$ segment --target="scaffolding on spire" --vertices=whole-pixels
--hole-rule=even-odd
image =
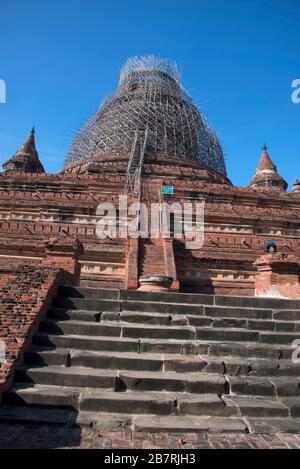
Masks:
[[[141,191],[141,183],[142,171],[145,154],[147,143],[148,131],[147,127],[145,131],[136,129],[135,133],[134,142],[130,157],[127,168],[126,176],[126,180],[124,189],[124,193],[139,198]]]
[[[166,60],[151,56],[129,59],[122,69],[118,86],[114,94],[106,99],[92,118],[84,124],[75,138],[71,146],[66,160],[65,167],[85,159],[98,158],[102,155],[131,155],[132,150],[135,146],[135,130],[146,132],[147,127],[147,156],[152,157],[158,155],[196,161],[226,176],[226,170],[224,158],[221,146],[215,133],[197,108],[193,100],[181,85],[180,75],[176,65]]]

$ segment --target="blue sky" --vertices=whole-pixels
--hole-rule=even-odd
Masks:
[[[95,111],[102,100],[116,88],[120,67],[130,56],[152,54],[175,60],[181,70],[183,84],[217,131],[226,157],[228,174],[235,185],[246,185],[254,173],[264,140],[268,146],[270,156],[290,185],[295,177],[300,177],[299,159],[300,155],[300,106],[291,102],[292,81],[300,77],[300,0],[294,0],[45,0],[0,0],[0,79],[5,80],[7,88],[7,103],[0,105],[0,163],[12,155],[28,134],[33,124],[36,126],[36,141],[41,160],[48,172],[55,172],[62,168],[67,151],[77,128]]]

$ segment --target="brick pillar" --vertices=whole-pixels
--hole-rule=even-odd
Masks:
[[[173,281],[170,287],[171,291],[178,292],[179,290],[179,283],[177,279],[177,275],[176,268],[174,252],[174,240],[172,239],[165,239],[163,238],[164,249],[165,261],[166,271],[166,275],[173,278]]]
[[[125,270],[125,283],[124,288],[127,289],[134,289],[134,290],[138,288],[138,262],[139,242],[139,238],[127,238],[126,243],[126,247]]]
[[[71,237],[57,237],[55,238],[51,238],[44,243],[46,253],[46,257],[42,264],[49,265],[54,267],[63,269],[66,275],[66,280],[74,285],[78,285],[80,280],[80,268],[79,257],[83,250],[82,243],[77,238]]]
[[[258,258],[254,263],[257,270],[257,273],[255,277],[255,296],[272,297],[276,296],[279,297],[291,299],[300,298],[300,285],[299,280],[300,268],[296,258],[292,255],[287,255],[283,253],[270,253]]]

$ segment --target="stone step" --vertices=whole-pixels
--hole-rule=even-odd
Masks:
[[[139,352],[140,346],[139,340],[135,339],[128,339],[112,337],[98,336],[65,335],[61,335],[45,333],[36,333],[33,338],[33,343],[38,346],[54,347],[85,350],[104,351],[118,351]],[[176,350],[180,350],[180,345],[175,344],[177,346]]]
[[[279,312],[282,320],[289,320],[289,314],[292,311],[281,311],[275,312],[275,310],[270,309],[248,308],[236,307],[204,305],[177,304],[173,303],[153,303],[138,301],[131,301],[123,300],[121,303],[121,311],[124,312],[147,313],[158,313],[194,316],[201,316],[212,318],[226,318],[268,320],[272,320],[274,315],[277,314],[276,319],[279,319],[278,314]],[[298,320],[300,320],[300,312],[298,312]],[[283,316],[285,312],[287,316]]]
[[[248,396],[223,396],[222,398],[227,406],[235,406],[237,411],[237,415],[241,416],[265,418],[263,417],[287,417],[290,415],[290,411],[289,406],[285,404],[283,400],[266,398],[260,398]],[[300,398],[299,403],[300,405]]]
[[[205,316],[212,317],[228,317],[244,319],[263,319],[267,320],[276,319],[286,321],[300,320],[300,310],[285,309],[275,310],[277,309],[258,308],[226,305],[219,304],[215,305],[203,305],[168,302],[153,302],[141,301],[105,299],[94,299],[75,297],[56,297],[53,302],[53,306],[67,309],[75,309],[99,312],[107,311],[120,312],[163,313],[168,314]]]
[[[116,312],[104,311],[102,312],[50,307],[48,311],[48,317],[63,320],[78,320],[96,322],[114,321],[117,322],[140,324],[170,326],[168,325],[201,327],[224,328],[241,328],[256,331],[287,332],[300,332],[300,321],[293,321],[254,319],[245,318],[200,316],[159,313],[125,312],[127,311]]]
[[[289,300],[278,298],[239,297],[229,296],[220,296],[184,293],[169,293],[147,292],[128,290],[109,290],[94,288],[90,288],[66,286],[61,288],[61,296],[83,299],[106,299],[146,303],[169,304],[173,304],[178,305],[182,304],[199,305],[208,305],[226,307],[242,308],[244,309],[251,308],[280,310],[300,310],[300,300]]]
[[[269,309],[261,309],[247,308],[235,307],[213,306],[203,306],[203,315],[208,317],[217,318],[228,318],[260,320],[272,320],[273,310]]]
[[[261,331],[254,331],[245,329],[231,328],[219,328],[205,327],[199,328],[191,326],[169,326],[165,327],[156,325],[130,325],[126,323],[113,321],[111,322],[91,323],[91,321],[68,320],[64,321],[57,319],[48,318],[40,324],[40,330],[44,332],[47,331],[55,333],[70,334],[113,336],[143,339],[142,338],[170,339],[187,340],[226,341],[238,341],[278,344],[292,344],[295,339],[300,339],[300,333]]]
[[[300,433],[300,418],[270,418],[264,417],[266,418],[247,418],[247,422],[251,433],[257,433],[270,435],[274,434],[283,433]]]
[[[29,387],[15,386],[3,395],[3,404],[7,406],[17,406],[53,408],[67,408],[79,411],[106,412],[131,414],[178,415],[208,415],[221,416],[282,417],[291,415],[297,417],[299,416],[300,400],[277,399],[235,396],[220,396],[213,394],[194,394],[162,392],[149,392],[145,391],[141,393],[136,391],[119,392],[88,388],[71,388],[59,386],[50,386],[37,385]],[[295,408],[299,409],[297,413],[293,412]]]
[[[57,424],[67,426],[71,426],[76,424],[77,414],[75,411],[66,409],[47,409],[43,407],[39,408],[24,407],[14,406],[0,406],[0,422],[12,423],[16,422],[20,423],[21,422],[33,424]]]
[[[186,314],[203,315],[204,311],[204,305],[187,304],[167,303],[160,302],[162,303],[147,302],[139,301],[131,301],[123,300],[121,303],[121,310],[128,312],[157,313],[174,314]],[[103,311],[109,311],[104,309],[103,309]]]
[[[99,370],[83,367],[79,367],[49,366],[40,367],[36,366],[24,365],[15,370],[15,382],[24,384],[29,383],[56,386],[83,387],[96,387],[114,390],[116,387],[116,372],[109,370]]]
[[[184,294],[107,290],[79,287],[65,286],[59,288],[59,296],[54,300],[46,318],[40,325],[40,331],[34,335],[32,348],[24,353],[24,365],[15,371],[15,386],[4,394],[0,414],[0,421],[10,421],[93,426],[102,430],[133,431],[180,431],[247,432],[263,431],[270,433],[265,424],[267,420],[272,431],[294,431],[300,417],[300,364],[292,362],[293,341],[300,338],[300,301],[287,301],[276,298],[217,297],[212,295]]]
[[[248,433],[249,431],[246,421],[241,418],[235,417],[220,417],[202,416],[204,417],[192,416],[188,417],[182,416],[138,416],[134,418],[133,427],[134,431],[145,432],[171,432],[178,433],[180,428],[180,432],[214,432],[221,433],[223,432],[228,433]]]
[[[153,353],[144,355],[142,361],[140,353],[129,352],[89,351],[83,350],[55,348],[34,347],[24,353],[24,364],[43,365],[86,366],[94,368],[111,369],[119,369],[149,371],[173,371],[183,373],[193,373],[197,372],[214,373],[218,373],[230,375],[275,376],[296,376],[300,375],[300,365],[286,359],[276,360],[257,359],[253,360],[243,360],[232,357],[219,357],[200,355],[178,355]]]
[[[105,311],[100,313],[96,312],[80,310],[75,310],[50,307],[46,316],[53,318],[64,320],[79,320],[97,322],[111,321],[130,323],[156,325],[181,325],[187,325],[187,319],[181,315],[174,315],[159,313],[121,312],[115,312]],[[202,318],[206,325],[210,325],[210,319],[206,318]]]
[[[263,417],[299,417],[300,411],[300,398],[288,398],[275,399],[259,397],[223,395],[222,397],[214,394],[191,394],[181,393],[137,391],[116,392],[103,389],[83,388],[39,385],[27,386],[15,386],[4,393],[2,403],[6,405],[54,408],[67,408],[79,411],[110,412],[117,413],[166,415],[170,414],[191,415],[238,416]]]
[[[94,299],[115,300],[119,300],[119,290],[114,290],[94,288],[77,287],[69,285],[64,286],[60,286],[58,290],[58,296],[62,297],[83,298]]]
[[[225,417],[195,416],[191,417],[185,416],[172,416],[136,415],[82,411],[77,414],[73,412],[69,412],[69,425],[73,425],[97,429],[103,431],[126,431],[167,432],[178,433],[178,427],[183,432],[187,432],[248,433],[249,431],[245,420],[237,417]],[[61,423],[63,414],[63,411],[53,410],[48,410],[45,416],[45,409],[36,409],[12,407],[13,408],[6,407],[2,419],[0,413],[0,420],[19,421],[28,422]]]
[[[183,303],[195,305],[208,305],[232,307],[245,308],[243,309],[252,308],[289,310],[296,310],[300,311],[300,300],[289,300],[278,298],[239,297],[229,296],[219,296],[198,294],[180,293],[173,293],[145,292],[133,290],[121,290],[119,296],[120,300],[142,301],[151,303],[155,302],[174,303]]]
[[[40,424],[55,424],[71,426],[77,426],[93,428],[103,431],[124,431],[163,432],[178,433],[178,429],[182,432],[246,433],[261,433],[265,434],[288,433],[300,433],[300,418],[293,419],[273,417],[255,418],[207,416],[183,416],[169,415],[165,416],[147,415],[143,414],[138,416],[127,414],[107,413],[83,411],[79,412],[65,409],[52,409],[12,406],[2,406],[0,409],[0,422],[18,422]]]
[[[272,359],[276,360],[281,359],[290,359],[295,349],[287,345],[261,344],[242,342],[227,342],[175,340],[167,339],[168,340],[148,339],[133,339],[121,337],[97,336],[85,336],[73,334],[64,335],[38,332],[33,338],[33,343],[38,346],[97,351],[123,351],[141,353],[157,353],[187,355],[204,355],[221,357],[225,357],[258,358]]]
[[[300,300],[290,300],[278,298],[272,298],[244,297],[222,296],[215,296],[214,305],[219,306],[226,306],[235,307],[250,308],[275,309],[280,309],[285,310],[287,309],[300,310]]]
[[[50,307],[47,312],[47,317],[50,318],[64,320],[79,320],[95,322],[100,322],[101,317],[103,313],[95,311],[79,310],[75,310],[64,308]],[[106,313],[118,316],[119,312],[113,313],[115,312],[110,312]]]
[[[47,385],[78,387],[104,388],[124,391],[125,390],[152,391],[172,391],[198,393],[214,393],[221,394],[226,393],[227,387],[227,381],[223,376],[215,374],[189,374],[169,372],[164,373],[156,372],[117,370],[107,370],[74,366],[70,367],[56,366],[34,367],[25,365],[15,370],[15,381],[22,384],[31,383]]]
[[[71,334],[90,335],[112,336],[134,338],[144,338],[173,339],[186,340],[195,338],[195,330],[191,327],[184,327],[177,328],[173,326],[166,327],[137,325],[133,326],[126,324],[111,322],[113,323],[92,323],[88,321],[62,321],[49,318],[41,323],[40,330],[44,332],[47,331],[55,333]],[[249,333],[241,330],[242,336],[248,337]]]
[[[78,410],[79,404],[79,397],[81,392],[80,388],[73,387],[75,388],[60,386],[55,386],[51,385],[47,386],[39,385],[26,385],[28,386],[20,385],[16,385],[4,393],[2,398],[2,402],[4,405],[17,406],[25,406],[53,408],[70,408],[74,410]]]
[[[128,391],[124,393],[105,393],[93,390],[87,390],[82,393],[80,401],[80,411],[108,412],[119,413],[123,412],[135,414],[143,414],[148,413],[164,415],[172,414],[189,415],[209,415],[228,416],[237,415],[237,407],[229,402],[226,404],[219,396],[212,394],[193,395],[179,394],[145,392],[141,393]]]
[[[166,393],[155,393],[157,394],[146,392],[141,393],[135,392],[102,392],[98,390],[87,389],[82,392],[80,398],[80,411],[97,412],[125,413],[128,414],[143,414],[166,415],[172,414],[176,411],[177,401],[175,395],[166,395]]]
[[[41,348],[33,348],[25,353],[25,364],[40,365],[44,365],[49,366],[54,365],[75,366],[116,370],[122,369],[127,370],[158,371],[162,371],[164,364],[163,358],[159,354],[155,355],[148,354],[141,359],[141,355],[137,353],[119,352],[95,352],[83,350],[65,349],[60,349],[44,350]],[[198,362],[200,363],[204,361],[199,357]]]
[[[53,301],[53,306],[58,307],[84,310],[100,312],[103,311],[120,311],[121,304],[118,300],[104,299],[90,299],[74,297],[75,298],[69,297],[56,297]]]
[[[294,396],[299,397],[300,395],[300,377],[299,375],[297,376],[290,377],[284,376],[276,376],[269,378],[273,385],[275,389],[275,394],[279,397],[283,397]]]

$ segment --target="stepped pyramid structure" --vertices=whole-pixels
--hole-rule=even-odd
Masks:
[[[19,150],[3,164],[4,171],[0,175],[0,346],[0,370],[0,422],[52,423],[67,426],[86,426],[104,430],[188,432],[295,433],[300,432],[300,365],[297,358],[297,342],[300,338],[300,218],[300,183],[296,180],[291,191],[271,160],[265,145],[255,174],[247,188],[235,187],[228,177],[224,156],[217,135],[183,87],[176,65],[151,56],[131,59],[123,67],[117,89],[82,127],[73,141],[62,169],[56,175],[45,172],[36,149],[34,128]],[[187,235],[176,236],[175,213],[168,236],[139,236],[121,235],[121,230],[133,224],[140,227],[150,220],[152,204],[168,206],[204,205],[203,243],[190,246]],[[117,236],[100,237],[98,229],[102,204],[112,206],[119,218],[112,226]],[[129,210],[121,218],[120,198],[125,196],[128,204],[144,204],[148,211],[135,217]]]

